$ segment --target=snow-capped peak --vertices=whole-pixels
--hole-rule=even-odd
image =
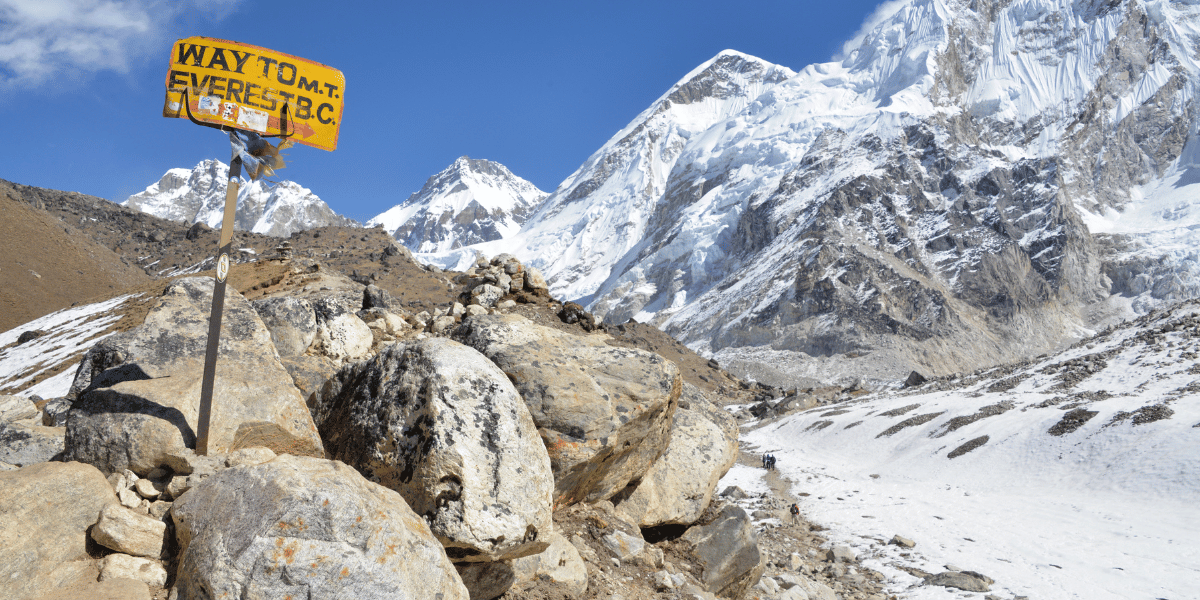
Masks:
[[[381,226],[405,246],[416,252],[444,252],[467,245],[507,238],[516,233],[530,212],[547,195],[531,183],[515,175],[501,163],[462,156],[447,168],[428,179],[423,187],[403,202],[368,221],[367,226]]]
[[[264,180],[248,181],[242,179],[239,187],[234,229],[276,236],[286,236],[300,230],[331,225],[357,225],[354,221],[334,213],[327,204],[309,190],[292,181],[269,182]],[[202,222],[219,229],[222,220],[229,172],[229,166],[216,159],[206,159],[192,169],[174,168],[167,171],[159,181],[125,200],[121,204],[161,218],[188,223]]]

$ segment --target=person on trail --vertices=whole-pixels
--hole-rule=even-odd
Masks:
[[[789,510],[791,518],[793,524],[799,524],[799,509],[797,504],[793,503]]]
[[[764,453],[761,458],[762,458],[762,467],[767,470],[768,465],[769,455]]]

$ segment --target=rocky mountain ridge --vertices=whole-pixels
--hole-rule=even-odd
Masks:
[[[493,161],[473,159],[465,156],[459,158],[448,168],[430,178],[421,189],[403,202],[368,221],[366,227],[381,226],[411,251],[421,253],[450,251],[461,247],[510,237],[517,232],[546,194],[529,182],[514,175],[506,167]]]
[[[287,236],[297,231],[324,226],[357,226],[357,222],[337,214],[323,201],[309,190],[291,181],[272,182],[260,179],[251,181],[243,180],[239,186],[235,222],[236,230],[275,236]],[[182,222],[186,224],[203,223],[210,227],[219,228],[223,217],[229,169],[225,163],[212,159],[203,161],[191,169],[171,169],[157,182],[124,201],[120,204],[164,219]]]

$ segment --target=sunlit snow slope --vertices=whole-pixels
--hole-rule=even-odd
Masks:
[[[1193,598],[1200,574],[1200,408],[1200,303],[1192,301],[1166,311],[1157,311],[1086,340],[1061,353],[959,379],[936,381],[914,389],[882,393],[793,415],[760,428],[743,438],[755,451],[775,453],[780,471],[793,481],[807,515],[829,527],[832,541],[853,545],[865,564],[891,577],[891,592],[915,599],[956,597],[956,590],[926,586],[902,566],[938,574],[947,563],[993,577],[992,594],[1043,599]],[[887,543],[896,533],[918,542],[913,552]]]

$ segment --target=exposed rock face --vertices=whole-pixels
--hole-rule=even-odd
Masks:
[[[551,529],[551,505],[554,482],[547,453],[525,404],[503,372],[474,349],[443,337],[390,346],[374,358],[345,368],[325,385],[314,405],[314,415],[331,456],[355,466],[369,478],[402,494],[414,511],[424,517],[452,560],[463,562],[489,562],[521,557],[542,551],[548,543],[539,536]]]
[[[606,346],[603,336],[575,336],[535,324],[517,315],[489,315],[468,318],[455,335],[490,358],[513,380],[530,411],[549,452],[555,478],[555,502],[562,505],[583,501],[592,502],[610,498],[645,472],[667,447],[670,425],[683,384],[677,366],[658,355],[639,350]]]
[[[118,501],[112,489],[100,471],[89,464],[52,462],[34,465],[14,471],[0,472],[0,542],[4,558],[0,563],[0,597],[11,600],[34,599],[56,588],[96,580],[97,568],[87,551],[88,528],[96,522],[102,508]]]
[[[25,466],[52,460],[64,451],[65,427],[47,427],[28,421],[17,421],[4,424],[0,422],[0,462],[18,466]]]
[[[105,339],[86,354],[79,367],[71,389],[80,395],[69,413],[64,454],[70,460],[86,461],[109,473],[129,468],[143,475],[163,463],[168,452],[194,447],[207,335],[197,336],[196,331],[206,331],[213,288],[212,278],[187,278],[174,281],[140,327]],[[231,450],[241,428],[269,422],[279,432],[280,451],[323,455],[321,442],[303,399],[277,357],[266,328],[248,302],[227,286],[210,427],[209,450],[215,453]]]
[[[692,544],[692,552],[703,566],[702,582],[706,590],[726,598],[740,598],[743,593],[757,582],[763,571],[753,523],[744,510],[734,504],[725,507],[714,521],[707,525],[690,528],[681,539]]]
[[[304,353],[314,341],[317,333],[317,325],[316,316],[311,303],[305,300],[289,297],[278,297],[259,300],[252,303],[254,308],[271,334],[272,341],[280,357],[284,358],[298,356]]]
[[[365,358],[370,352],[374,339],[370,329],[357,315],[355,310],[332,298],[318,300],[315,304],[317,328],[314,344],[315,348],[338,364]]]
[[[685,383],[679,407],[674,416],[668,449],[651,467],[637,484],[614,498],[618,511],[644,528],[667,524],[690,524],[698,520],[708,506],[719,480],[737,460],[737,422],[732,415],[708,401],[699,389]]]
[[[428,527],[395,492],[366,480],[355,470],[339,462],[285,455],[260,465],[228,469],[215,474],[177,500],[172,512],[181,553],[175,581],[181,598],[248,597],[334,599],[353,589],[356,598],[379,600],[399,597],[468,600],[468,592]]]

